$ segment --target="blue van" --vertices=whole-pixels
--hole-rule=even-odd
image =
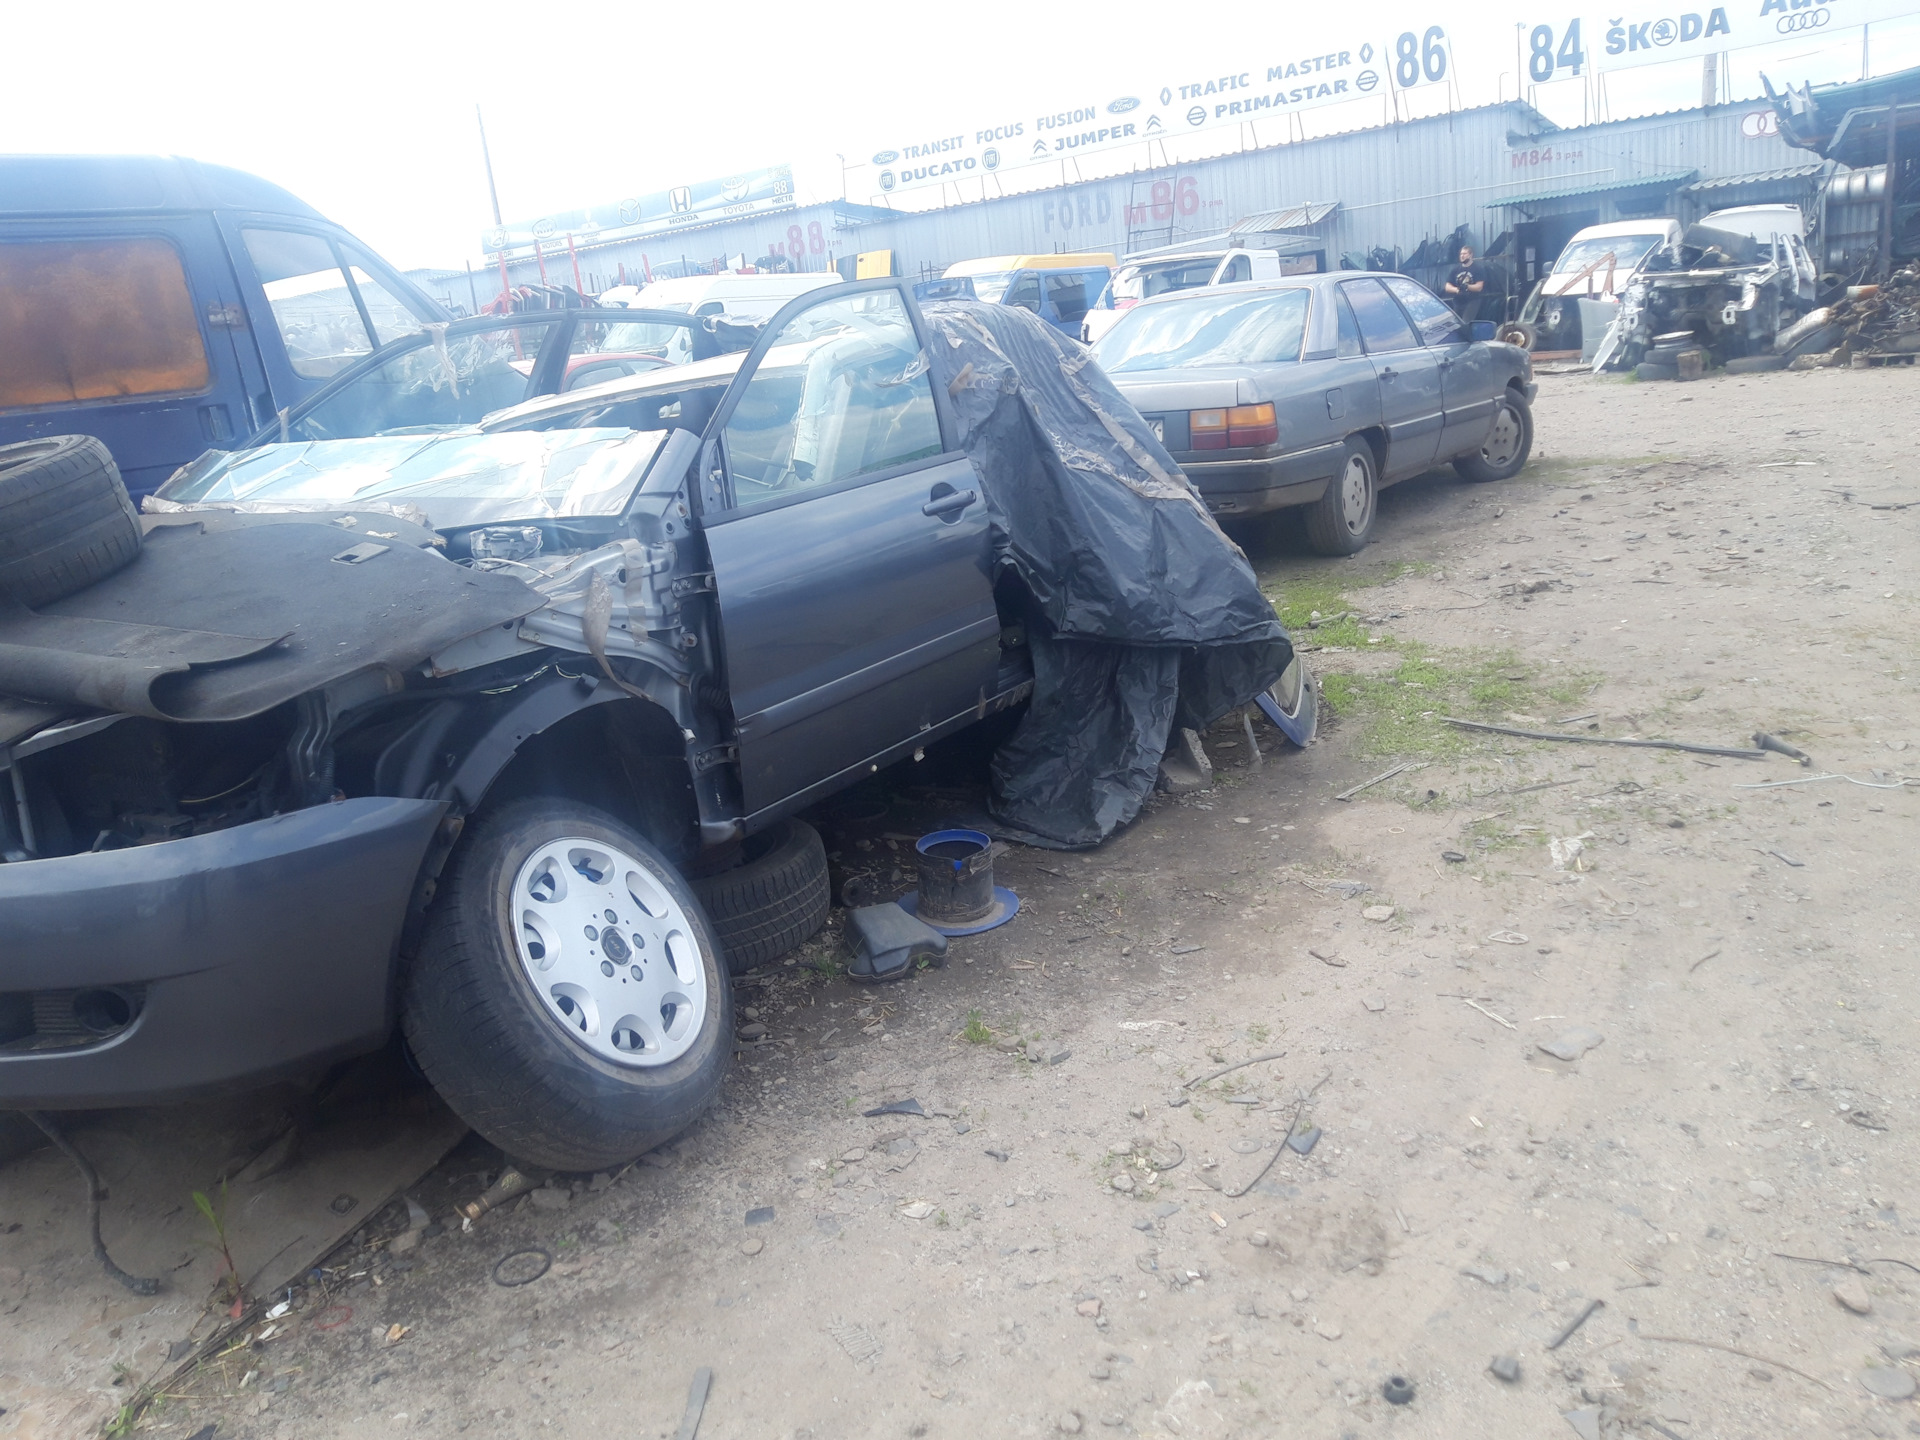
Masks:
[[[243,172],[179,158],[135,156],[0,156],[0,421],[0,445],[58,434],[88,434],[107,444],[136,500],[204,450],[235,444],[383,343],[452,317],[358,241],[285,190]]]
[[[1118,261],[1107,253],[1054,253],[989,257],[950,264],[938,282],[925,282],[924,288],[964,281],[971,290],[971,299],[1029,309],[1077,340],[1081,338],[1084,316],[1098,302]],[[948,295],[930,295],[925,298],[956,298]]]

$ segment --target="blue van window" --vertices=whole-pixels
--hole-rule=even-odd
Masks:
[[[1027,309],[1037,314],[1041,307],[1041,293],[1039,279],[1034,273],[1022,273],[1007,295],[1004,304]]]
[[[106,401],[130,397],[198,392],[207,389],[211,378],[195,306],[179,253],[161,237],[129,237],[0,243],[0,329],[9,339],[0,349],[0,409]]]
[[[1088,276],[1082,271],[1063,271],[1049,274],[1046,278],[1047,298],[1062,323],[1077,324],[1083,319],[1088,308]]]
[[[292,230],[245,228],[242,236],[267,298],[295,374],[311,379],[328,379],[385,342],[417,331],[430,316],[420,316],[373,279],[357,253],[346,248],[347,269],[334,245],[321,236]]]

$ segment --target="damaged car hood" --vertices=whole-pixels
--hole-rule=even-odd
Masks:
[[[518,620],[545,605],[545,596],[511,575],[467,568],[442,557],[428,532],[398,519],[311,515],[265,517],[212,512],[147,518],[143,550],[130,566],[77,593],[33,611],[12,603],[0,608],[0,718],[17,737],[65,715],[101,711],[187,721],[235,720],[255,715],[331,682],[368,669],[404,672],[459,639]]]

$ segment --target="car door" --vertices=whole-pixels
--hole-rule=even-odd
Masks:
[[[983,705],[998,669],[1000,628],[991,585],[992,546],[982,488],[928,372],[926,338],[903,281],[882,280],[829,287],[785,306],[750,353],[708,428],[701,520],[713,566],[746,809],[750,819],[893,757],[931,729]]]
[[[1352,307],[1375,374],[1382,418],[1389,440],[1385,479],[1398,479],[1419,473],[1434,463],[1444,420],[1439,358],[1422,345],[1407,316],[1380,280],[1370,277],[1341,282],[1340,289]]]
[[[1454,312],[1423,286],[1406,277],[1391,277],[1385,281],[1414,323],[1428,349],[1437,357],[1440,370],[1444,420],[1436,459],[1446,461],[1478,449],[1487,435],[1504,377],[1486,343],[1471,341],[1469,329]]]
[[[178,467],[211,447],[229,447],[251,428],[245,400],[259,375],[236,285],[211,216],[188,214],[120,219],[39,221],[10,225],[0,248],[0,295],[10,300],[13,325],[0,356],[0,444],[57,434],[85,433],[98,438],[114,455],[128,489],[136,498],[156,488]]]

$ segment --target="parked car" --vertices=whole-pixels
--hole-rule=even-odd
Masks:
[[[1001,383],[1008,353],[1061,367],[1066,341],[1008,310],[938,332],[896,279],[809,292],[781,309],[750,347],[509,406],[474,424],[471,414],[524,383],[506,359],[531,325],[600,324],[601,312],[466,321],[383,354],[243,450],[207,453],[163,486],[138,529],[103,449],[83,436],[0,451],[0,973],[0,1108],[53,1109],[146,1103],[297,1074],[385,1043],[398,1022],[420,1066],[460,1116],[519,1159],[574,1171],[624,1161],[688,1124],[717,1094],[733,1043],[727,963],[763,964],[816,931],[829,903],[822,844],[795,812],[1049,687],[1092,680],[1092,700],[1035,706],[1077,741],[1036,741],[1026,765],[1067,764],[1105,828],[1127,820],[1153,781],[1135,750],[1253,699],[1296,741],[1310,733],[1314,692],[1244,559],[1224,543],[1141,420],[1096,371],[1073,387]],[[1033,665],[1032,649],[1064,633],[1110,666]],[[1040,562],[1072,574],[1072,611],[1051,608],[1070,587],[1023,579]],[[539,349],[534,374],[557,373],[568,351],[554,328]],[[1102,703],[1110,750],[1080,735]],[[973,336],[998,326],[1018,332],[997,351]],[[1014,407],[1052,406],[1040,427]]]
[[[1533,351],[1583,350],[1586,337],[1581,300],[1615,306],[1651,255],[1679,238],[1681,227],[1673,218],[1657,218],[1615,222],[1587,227],[1575,233],[1558,256],[1550,273],[1535,285],[1515,323],[1502,327],[1501,338]]]
[[[1143,300],[1170,292],[1207,286],[1279,278],[1288,273],[1278,250],[1220,246],[1126,259],[1113,276],[1082,322],[1081,340],[1091,345],[1105,334],[1129,308]]]
[[[1107,285],[1117,260],[1107,253],[1061,253],[988,257],[950,264],[941,277],[948,280],[963,279],[971,282],[972,298],[987,304],[1003,304],[1027,309],[1066,334],[1079,339],[1083,320]]]
[[[1527,352],[1508,344],[1477,339],[1449,308],[1421,285],[1402,275],[1343,272],[1171,293],[1136,305],[1094,348],[1095,356],[1122,393],[1141,411],[1217,517],[1228,520],[1304,505],[1308,538],[1320,554],[1354,554],[1366,544],[1375,523],[1377,489],[1450,461],[1463,477],[1477,481],[1509,478],[1526,464],[1533,438],[1531,406],[1536,390]]]
[[[0,156],[0,291],[11,308],[6,364],[0,366],[0,444],[70,433],[94,435],[115,454],[127,489],[138,498],[209,447],[231,445],[390,339],[452,317],[360,242],[280,187],[236,170],[175,158],[128,156]]]

